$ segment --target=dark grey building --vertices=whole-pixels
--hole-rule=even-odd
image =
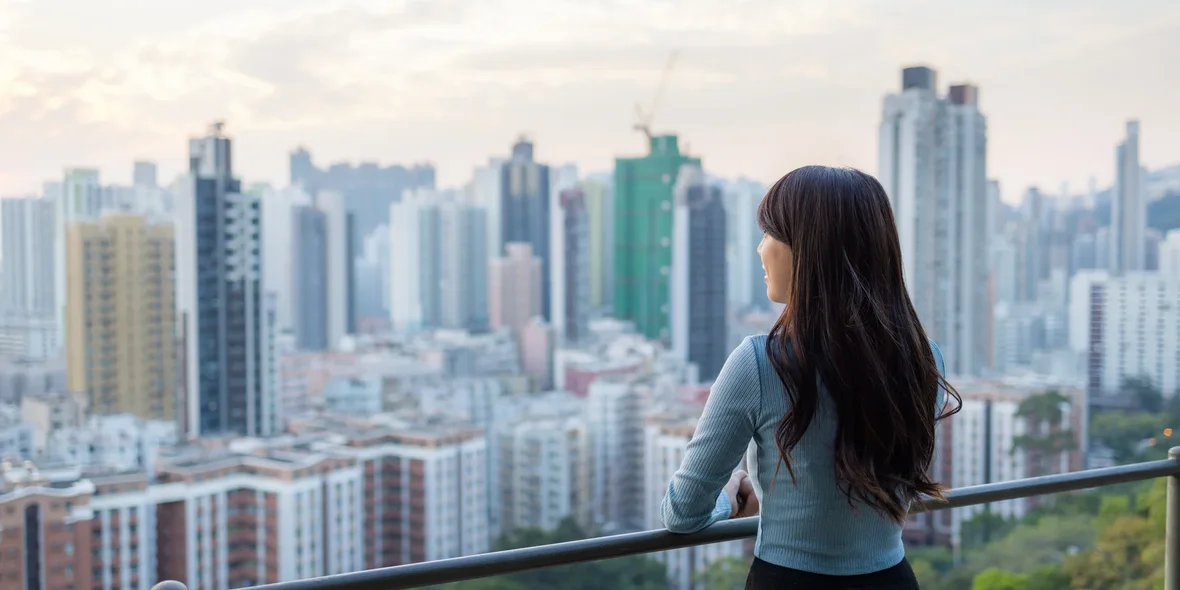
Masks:
[[[584,192],[580,187],[561,191],[560,198],[564,236],[562,271],[563,290],[561,290],[564,301],[562,306],[564,334],[566,339],[572,342],[577,342],[588,334],[591,300],[591,257],[589,213]]]
[[[726,334],[727,308],[726,216],[721,187],[707,185],[700,166],[687,164],[682,166],[673,189],[674,206],[673,213],[671,287],[671,326],[673,350],[698,367],[700,381],[709,381],[716,378],[729,353]]]
[[[329,347],[327,296],[327,274],[328,270],[327,249],[327,217],[323,211],[313,206],[298,206],[293,209],[292,238],[291,290],[293,318],[297,347],[302,350],[325,350]]]
[[[271,325],[262,289],[261,222],[260,199],[241,193],[239,180],[233,177],[231,140],[222,135],[221,123],[215,123],[206,137],[189,140],[189,175],[177,204],[176,266],[177,306],[183,362],[182,379],[188,429],[191,435],[234,434],[265,437],[276,432],[275,402],[271,377],[272,348]]]
[[[534,254],[540,258],[542,263],[541,275],[542,291],[541,314],[547,320],[551,320],[550,282],[551,277],[549,211],[550,207],[550,167],[536,162],[533,157],[533,144],[523,137],[513,146],[512,157],[502,165],[501,178],[501,250],[504,244],[516,242],[531,244]]]

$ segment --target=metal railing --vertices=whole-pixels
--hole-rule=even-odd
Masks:
[[[662,529],[495,552],[258,586],[254,590],[393,590],[422,587],[507,574],[541,568],[663,551],[753,537],[757,531],[757,516],[720,522],[700,532],[689,534],[674,534]],[[945,501],[925,500],[920,510],[940,510],[1167,477],[1165,573],[1165,590],[1180,590],[1180,446],[1169,450],[1168,459],[968,487],[948,491]],[[156,585],[152,590],[186,590],[185,584],[167,580]]]

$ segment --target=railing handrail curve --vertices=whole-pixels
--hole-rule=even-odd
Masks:
[[[756,536],[758,517],[751,517],[721,522],[693,534],[677,534],[662,530],[652,530],[466,556],[258,586],[254,590],[393,590],[435,585],[506,574],[533,569],[662,551],[748,538]],[[1043,495],[1101,487],[1168,476],[1180,476],[1180,446],[1171,450],[1167,459],[973,486],[947,491],[944,500],[924,499],[918,510],[940,510]]]

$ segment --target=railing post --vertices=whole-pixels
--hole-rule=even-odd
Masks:
[[[1180,476],[1175,474],[1167,477],[1166,494],[1166,540],[1164,561],[1165,571],[1164,590],[1180,590]],[[1180,447],[1172,447],[1168,452],[1169,459],[1180,462]]]

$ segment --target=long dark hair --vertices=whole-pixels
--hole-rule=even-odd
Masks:
[[[905,520],[910,503],[925,494],[940,499],[946,487],[928,477],[935,449],[935,422],[958,412],[962,400],[940,373],[932,350],[906,289],[899,240],[888,196],[876,178],[856,170],[809,165],[786,174],[768,192],[758,208],[758,223],[768,236],[786,244],[794,253],[794,275],[785,309],[773,327],[767,341],[768,358],[785,387],[791,406],[775,432],[782,463],[795,480],[791,453],[809,427],[819,402],[817,376],[832,400],[837,422],[835,441],[835,475],[851,506],[854,498],[898,522]],[[954,407],[935,408],[940,385],[955,399]]]

